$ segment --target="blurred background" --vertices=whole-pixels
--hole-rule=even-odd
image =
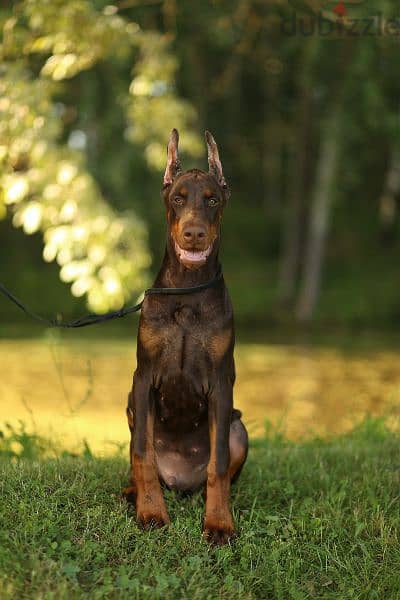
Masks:
[[[175,0],[121,0],[110,5],[100,0],[19,0],[0,6],[2,29],[0,79],[0,281],[41,315],[72,319],[90,311],[103,312],[134,301],[154,277],[165,247],[165,217],[159,191],[165,165],[166,145],[171,127],[179,128],[183,166],[206,168],[204,129],[210,129],[216,138],[232,196],[223,223],[222,263],[234,303],[238,335],[236,400],[254,437],[271,425],[291,437],[331,434],[348,429],[367,414],[397,415],[400,396],[399,342],[400,306],[399,270],[400,242],[400,91],[399,66],[400,14],[395,0],[330,2],[323,0],[217,0],[193,3]],[[15,427],[19,420],[72,446],[86,439],[88,445],[101,453],[128,440],[124,411],[135,363],[136,316],[87,329],[60,333],[34,324],[5,299],[0,299],[0,419]]]

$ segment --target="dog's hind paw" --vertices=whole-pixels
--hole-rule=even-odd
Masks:
[[[135,504],[136,500],[136,496],[137,492],[136,493],[136,488],[134,485],[130,485],[124,489],[122,493],[122,497],[130,504]]]

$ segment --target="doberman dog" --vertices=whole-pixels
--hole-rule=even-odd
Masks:
[[[206,484],[206,504],[203,536],[213,544],[226,544],[235,534],[229,499],[231,482],[237,478],[247,457],[248,437],[239,412],[233,408],[233,386],[235,378],[233,310],[222,275],[215,285],[195,294],[145,296],[138,330],[137,363],[127,409],[128,422],[131,433],[130,457],[131,461],[131,484],[125,491],[125,498],[136,503],[137,521],[145,528],[168,526],[169,520],[160,483],[176,491],[193,492]],[[216,143],[212,135],[206,131],[209,172],[193,169],[183,173],[178,153],[178,131],[173,129],[170,136],[162,193],[166,209],[168,228],[165,255],[155,283],[157,287],[181,288],[201,285],[215,277],[219,269],[220,227],[224,209],[230,194],[223,172]]]

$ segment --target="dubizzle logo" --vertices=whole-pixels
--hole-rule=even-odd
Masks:
[[[344,3],[345,2],[340,2],[334,7],[333,12],[335,14],[339,17],[344,17],[346,14],[346,9]]]
[[[315,35],[329,39],[334,39],[350,37],[375,37],[379,36],[392,37],[400,37],[400,18],[388,18],[381,12],[374,15],[360,15],[359,5],[363,4],[364,0],[340,0],[339,2],[330,0],[302,0],[300,4],[297,0],[288,0],[295,10],[292,16],[283,19],[281,23],[281,34],[289,36],[300,35],[306,37],[315,36]]]
[[[338,16],[345,16],[351,7],[363,4],[365,0],[300,0],[288,0],[289,4],[291,4],[296,11],[311,13],[315,14],[319,11],[326,10],[330,11]]]

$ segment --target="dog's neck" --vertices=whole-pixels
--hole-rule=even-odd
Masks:
[[[155,282],[155,286],[160,287],[189,287],[199,285],[207,282],[213,279],[216,275],[220,266],[218,255],[219,255],[219,245],[220,241],[219,237],[215,240],[212,252],[204,265],[196,269],[189,269],[180,262],[176,254],[170,232],[168,234],[163,261]]]

